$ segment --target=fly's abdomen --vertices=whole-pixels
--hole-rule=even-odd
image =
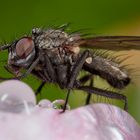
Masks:
[[[110,59],[104,58],[102,56],[94,55],[93,54],[92,61],[89,65],[89,63],[85,63],[83,67],[83,69],[87,70],[88,71],[93,74],[98,75],[104,79],[112,86],[116,88],[121,89],[127,86],[130,82],[130,78],[127,72],[125,71],[127,70],[122,69],[120,65],[114,62]]]

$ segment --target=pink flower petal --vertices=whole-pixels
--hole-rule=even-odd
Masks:
[[[6,112],[0,111],[0,139],[3,140],[140,140],[140,128],[134,119],[126,112],[114,106],[109,105],[105,104],[95,104],[82,107],[63,113],[59,110],[53,109],[50,102],[44,100],[40,105],[33,107],[29,114],[25,112],[20,113],[16,113]],[[24,89],[17,90],[20,95],[19,91],[24,91],[27,96],[29,96],[26,90],[27,86],[22,86]],[[5,90],[2,86],[0,83],[0,89]],[[7,83],[7,87],[9,87],[9,83]],[[16,99],[17,94],[14,95]],[[17,85],[17,80],[16,84],[12,83],[12,84]],[[29,102],[29,99],[26,100]],[[33,94],[30,96],[34,96]]]

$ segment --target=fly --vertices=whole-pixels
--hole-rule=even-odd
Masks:
[[[121,50],[140,49],[140,36],[107,36],[89,37],[85,37],[78,33],[67,33],[62,26],[61,28],[52,28],[46,29],[36,28],[32,29],[32,33],[31,36],[25,36],[13,42],[13,43],[1,46],[0,50],[8,50],[9,55],[8,58],[8,63],[6,69],[14,74],[16,76],[13,78],[1,78],[1,80],[12,79],[21,79],[28,76],[30,73],[42,80],[42,82],[36,91],[36,95],[38,94],[46,83],[53,83],[58,84],[61,89],[67,89],[67,95],[63,111],[65,111],[69,96],[70,93],[73,89],[85,91],[88,95],[87,97],[86,104],[88,104],[90,100],[90,95],[94,94],[124,101],[124,109],[127,110],[128,108],[127,102],[127,98],[125,95],[115,92],[98,88],[93,86],[93,79],[94,75],[97,75],[104,79],[113,87],[119,89],[123,89],[130,83],[131,79],[127,71],[116,62],[112,59],[107,58],[102,55],[98,54],[94,49],[98,49]],[[81,71],[85,71],[90,73],[79,79],[78,80],[78,76]],[[85,86],[85,82],[91,81],[89,86]],[[25,73],[21,73],[21,69],[25,69],[26,71]],[[80,49],[82,48],[87,48],[84,50]]]

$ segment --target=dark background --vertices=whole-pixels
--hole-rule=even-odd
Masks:
[[[60,25],[66,23],[71,23],[71,30],[85,29],[86,28],[91,29],[92,34],[103,35],[140,35],[140,0],[116,0],[118,1],[110,0],[72,0],[68,1],[64,0],[39,0],[41,1],[33,0],[28,1],[26,0],[22,1],[16,0],[8,1],[4,1],[0,1],[0,42],[3,43],[4,41],[9,42],[26,34],[29,34],[33,27],[46,27],[49,25]],[[129,67],[132,67],[138,71],[132,74],[133,82],[127,89],[123,90],[128,97],[129,111],[136,120],[140,123],[140,111],[139,107],[140,103],[140,92],[139,88],[140,84],[140,77],[139,79],[140,71],[140,61],[139,63],[140,55],[140,51],[131,51],[127,52],[120,52],[131,56],[124,64],[133,64]],[[65,97],[65,93],[66,91],[59,89],[59,87],[52,85],[47,85],[43,90],[42,94],[38,96],[38,100],[42,98],[47,98],[51,100],[59,99]],[[71,95],[70,100],[70,104],[73,108],[78,106],[83,105],[85,98],[85,94],[75,91]],[[7,58],[7,53],[5,52],[0,54],[0,75],[10,76],[3,68],[4,63]],[[27,82],[35,90],[39,85],[40,81],[32,76],[30,76],[23,81]],[[94,80],[97,80],[96,85],[105,88],[107,83],[101,81],[98,77]],[[96,98],[95,100],[106,101],[105,99],[100,98]],[[123,105],[119,102],[112,101],[121,106]],[[113,102],[107,99],[107,103]]]

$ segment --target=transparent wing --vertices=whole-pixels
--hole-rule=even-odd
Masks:
[[[97,49],[101,49],[116,50],[128,50],[135,49],[140,50],[140,36],[101,36],[97,37],[85,38],[79,40],[79,46],[82,47]]]

